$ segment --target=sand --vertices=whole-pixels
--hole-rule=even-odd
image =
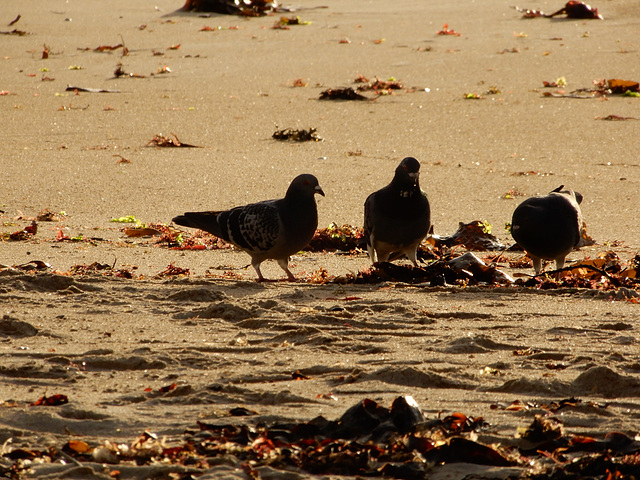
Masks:
[[[59,448],[71,439],[81,439],[95,447],[107,441],[129,443],[146,430],[175,445],[199,421],[254,424],[287,420],[308,421],[320,414],[333,421],[365,397],[389,407],[396,396],[412,395],[429,419],[459,411],[486,420],[492,426],[478,441],[516,445],[518,429],[529,425],[540,408],[508,411],[501,407],[517,400],[539,404],[572,396],[609,406],[571,409],[560,416],[568,433],[601,437],[614,430],[635,437],[640,409],[639,356],[637,337],[638,306],[619,295],[580,289],[544,291],[521,287],[431,287],[392,283],[368,285],[314,285],[303,280],[323,267],[334,277],[370,267],[366,254],[305,253],[294,256],[291,269],[302,281],[257,284],[246,254],[234,250],[178,251],[160,247],[148,238],[130,238],[110,219],[131,215],[142,223],[166,223],[183,211],[220,209],[282,195],[291,179],[303,171],[316,174],[327,196],[318,200],[320,228],[332,223],[360,225],[365,196],[388,182],[398,161],[411,154],[422,162],[421,186],[430,197],[436,234],[451,234],[461,221],[486,220],[503,244],[513,243],[504,228],[519,200],[564,185],[584,194],[583,215],[595,244],[570,254],[572,262],[612,250],[626,262],[638,252],[638,98],[615,96],[585,99],[544,97],[543,93],[589,88],[602,77],[639,81],[638,1],[596,3],[605,20],[523,19],[510,2],[370,2],[302,1],[295,15],[311,24],[273,30],[278,16],[251,18],[176,12],[179,2],[86,2],[60,1],[5,2],[1,31],[24,30],[27,36],[2,35],[0,82],[2,113],[1,233],[23,230],[44,209],[65,214],[60,222],[39,222],[35,237],[0,243],[1,353],[0,438],[5,450]],[[318,101],[324,89],[351,86],[357,76],[399,80],[405,88],[366,102]],[[23,478],[67,478],[78,464],[26,464]],[[277,128],[316,128],[323,142],[279,143],[270,137]],[[133,279],[96,274],[66,275],[73,266],[95,262],[132,271]],[[434,467],[432,478],[461,478],[481,467],[457,464]],[[202,148],[153,148],[145,145],[159,132]],[[239,465],[197,470],[219,478],[247,478]],[[65,394],[70,403],[58,407],[28,406],[41,396]],[[48,262],[48,270],[33,274],[11,267],[33,261]],[[151,471],[120,464],[121,478],[145,478]],[[77,478],[110,478],[97,460]],[[189,277],[156,277],[170,264],[190,270]],[[534,1],[518,6],[555,12],[563,3]],[[262,272],[270,279],[284,278],[276,263],[266,262]],[[229,409],[241,406],[256,412],[251,417],[230,417]],[[66,91],[68,86],[119,91],[115,94]],[[569,85],[549,90],[542,85],[563,77]],[[93,49],[124,43],[129,53]],[[125,72],[145,77],[113,77],[119,62]],[[461,36],[436,34],[446,23]],[[597,120],[608,115],[637,118],[624,121]],[[294,382],[291,374],[299,370],[310,379]],[[60,232],[79,241],[55,241]],[[484,99],[464,99],[472,92]],[[308,85],[294,88],[296,78]],[[41,59],[46,44],[50,58]]]

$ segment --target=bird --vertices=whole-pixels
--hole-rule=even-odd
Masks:
[[[314,194],[326,196],[315,175],[309,174],[300,174],[292,180],[283,199],[279,199],[262,201],[222,211],[187,212],[172,219],[177,225],[201,229],[227,241],[250,255],[251,263],[257,274],[259,282],[265,281],[260,269],[261,263],[268,259],[274,259],[287,275],[289,281],[296,281],[295,277],[288,268],[289,257],[307,246],[315,233],[318,221],[317,207]]]
[[[387,186],[369,195],[364,203],[364,235],[370,260],[374,265],[379,262],[386,262],[401,257],[404,253],[417,268],[417,249],[422,240],[426,237],[431,227],[430,206],[427,196],[421,189],[419,183],[419,174],[420,164],[415,157],[406,157],[397,166],[393,179]]]
[[[555,260],[557,269],[563,268],[566,256],[577,246],[581,239],[582,215],[580,205],[583,198],[581,194],[572,190],[564,190],[564,184],[551,192],[547,195],[528,198],[516,207],[512,217],[511,228],[512,237],[531,257],[536,275],[542,271],[542,259]]]

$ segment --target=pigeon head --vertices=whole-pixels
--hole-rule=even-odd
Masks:
[[[419,177],[420,163],[413,157],[405,157],[400,163],[396,169],[395,173],[394,182],[397,182],[401,189],[405,189],[408,187],[415,187],[419,185]]]
[[[577,204],[579,205],[581,204],[583,199],[583,195],[578,192],[569,189],[569,190],[564,189],[564,185],[559,186],[550,193],[559,193],[567,195],[570,197],[574,197]]]
[[[296,196],[294,197],[309,197],[313,198],[314,194],[319,194],[325,197],[325,194],[320,186],[316,177],[311,174],[300,174],[291,183],[287,191],[286,197]]]

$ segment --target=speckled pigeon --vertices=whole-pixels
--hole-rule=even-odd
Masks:
[[[269,200],[237,207],[224,211],[188,212],[172,219],[175,224],[204,230],[229,242],[251,255],[251,264],[257,273],[259,282],[265,280],[260,270],[261,263],[267,259],[274,259],[286,273],[289,280],[294,282],[295,278],[288,268],[289,256],[304,248],[312,238],[317,228],[317,209],[314,194],[325,195],[316,177],[310,174],[301,174],[292,181],[283,199]]]
[[[370,259],[373,263],[390,261],[405,254],[417,267],[417,248],[429,231],[431,226],[430,213],[430,205],[426,195],[419,187],[419,174],[420,164],[414,157],[408,157],[403,159],[395,170],[395,174],[390,184],[368,196],[364,205],[364,234]]]
[[[581,238],[582,216],[580,206],[582,195],[571,190],[563,190],[564,184],[545,196],[531,197],[521,203],[515,210],[512,217],[511,232],[514,240],[531,256],[536,275],[542,271],[542,259],[555,260],[557,269],[563,268],[566,256],[578,245]]]

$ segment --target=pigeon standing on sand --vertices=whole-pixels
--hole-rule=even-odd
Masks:
[[[404,253],[417,267],[417,249],[422,240],[427,236],[431,226],[430,213],[430,205],[426,195],[419,187],[419,174],[420,164],[414,157],[406,157],[400,163],[390,184],[368,196],[364,205],[364,234],[370,259],[373,263],[384,262],[398,258]]]
[[[269,200],[238,207],[224,211],[188,212],[171,220],[179,225],[201,229],[223,239],[251,255],[251,264],[258,274],[258,281],[265,281],[260,270],[260,264],[267,259],[274,259],[287,274],[288,280],[294,281],[295,277],[288,268],[289,257],[307,246],[316,231],[318,219],[314,194],[325,195],[316,177],[310,174],[302,174],[293,179],[283,199]]]
[[[582,195],[572,190],[564,190],[562,185],[547,195],[532,197],[522,202],[515,210],[512,217],[511,232],[514,239],[529,255],[532,259],[536,275],[542,271],[542,259],[555,260],[557,270],[564,266],[566,256],[577,246],[581,238],[582,216],[580,206]]]

